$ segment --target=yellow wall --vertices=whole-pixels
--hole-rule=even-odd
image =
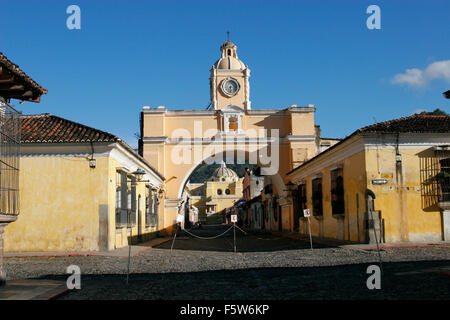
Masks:
[[[365,214],[366,208],[365,193],[368,188],[375,193],[374,210],[379,211],[384,222],[384,241],[388,243],[409,241],[416,242],[437,241],[442,240],[442,219],[440,210],[436,208],[422,208],[419,155],[425,148],[399,148],[402,158],[401,170],[396,169],[395,149],[381,145],[377,148],[373,147],[362,150],[339,161],[331,161],[332,157],[348,152],[349,148],[358,144],[357,138],[353,138],[337,148],[319,157],[303,166],[289,175],[292,181],[298,183],[304,179],[307,184],[307,207],[312,209],[312,176],[322,173],[323,211],[323,218],[311,217],[311,229],[314,236],[364,242],[366,238],[365,229]],[[343,165],[344,183],[345,214],[341,221],[332,215],[331,203],[330,170],[338,165]],[[307,233],[307,219],[302,218],[299,229],[301,233]],[[387,179],[387,184],[377,185],[372,183],[372,179]],[[357,205],[357,194],[359,199],[359,209]]]
[[[220,213],[223,209],[230,208],[242,197],[242,186],[243,178],[239,178],[238,181],[208,181],[203,184],[199,184],[197,183],[189,185],[190,191],[192,195],[191,198],[192,204],[199,209],[199,216],[206,220],[206,205],[214,203],[216,206],[215,212]],[[223,190],[221,195],[216,194],[218,189]],[[197,195],[198,190],[202,190],[202,195]],[[229,196],[225,193],[226,189],[230,190]]]
[[[385,219],[386,242],[413,241],[436,241],[441,240],[442,230],[441,214],[438,208],[434,208],[428,209],[422,208],[420,177],[420,162],[418,154],[424,150],[417,148],[399,149],[402,156],[402,165],[401,170],[397,171],[395,163],[395,149],[382,149],[376,150],[367,150],[367,164],[368,184],[370,189],[375,193],[377,197],[375,201],[375,210],[380,210],[383,218]],[[386,178],[389,182],[384,185],[372,185],[371,180],[377,178]]]
[[[87,157],[54,155],[50,156],[22,156],[20,166],[20,213],[16,222],[12,223],[5,228],[4,239],[5,251],[83,251],[110,250],[127,246],[130,233],[126,228],[116,229],[115,216],[116,194],[116,169],[124,166],[111,157],[103,156],[96,156],[96,168],[90,169]],[[141,226],[142,242],[156,235],[156,228],[145,227],[145,183],[138,183],[136,200],[141,194]],[[161,201],[159,210],[160,226],[164,226],[164,201]],[[137,241],[138,228],[136,219],[136,224],[132,229],[134,242]]]
[[[97,250],[99,246],[99,210],[103,210],[104,206],[108,206],[107,182],[108,158],[97,158],[97,165],[96,169],[91,169],[86,158],[52,156],[21,157],[20,165],[20,202],[21,208],[18,220],[6,227],[4,237],[5,251],[53,251],[76,250]]]

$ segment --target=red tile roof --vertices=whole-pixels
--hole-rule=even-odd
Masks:
[[[55,143],[82,143],[117,142],[150,168],[164,181],[165,177],[161,174],[141,156],[127,144],[118,137],[110,133],[97,129],[72,121],[47,113],[43,114],[31,115],[21,115],[21,143],[25,144],[40,143],[44,143],[48,144]]]
[[[30,101],[39,102],[41,95],[46,94],[48,90],[41,86],[30,77],[15,64],[11,61],[0,51],[0,67],[4,67],[9,73],[15,79],[24,85],[28,88],[33,91],[33,96]]]
[[[62,118],[46,113],[48,114],[28,115],[21,116],[21,125],[22,129],[21,138],[21,143],[56,143],[111,142],[116,142],[120,140],[117,136],[104,131],[99,130]]]
[[[385,134],[402,133],[450,133],[450,116],[438,115],[423,115],[415,114],[410,116],[378,123],[361,128],[357,130],[336,144],[335,144],[323,152],[308,160],[286,174],[288,175],[305,165],[326,154],[354,136],[361,133],[387,133]]]
[[[416,115],[418,114],[410,116],[378,123],[361,128],[356,132],[365,132],[402,133],[445,133],[450,132],[450,116],[438,115]]]

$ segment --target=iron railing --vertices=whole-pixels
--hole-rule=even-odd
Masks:
[[[19,215],[19,171],[20,151],[21,125],[20,112],[16,110],[4,101],[0,100],[0,214],[9,215]]]
[[[422,204],[423,208],[427,208],[443,202],[450,202],[450,150],[436,150],[433,154],[420,158],[420,174],[421,182]]]

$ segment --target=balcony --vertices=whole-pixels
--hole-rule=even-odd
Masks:
[[[20,150],[20,136],[21,130],[20,113],[7,103],[0,97],[0,215],[11,216],[15,216],[19,214],[19,172]]]

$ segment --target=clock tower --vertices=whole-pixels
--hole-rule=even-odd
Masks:
[[[251,110],[249,81],[250,73],[250,69],[237,57],[237,46],[232,42],[228,40],[220,46],[221,54],[221,58],[214,63],[211,70],[210,81],[210,85],[211,105],[213,110],[220,110],[228,106],[236,106],[244,110]]]

